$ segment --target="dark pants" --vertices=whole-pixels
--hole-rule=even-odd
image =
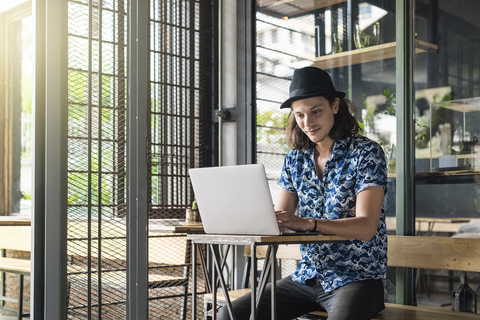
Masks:
[[[326,294],[317,278],[309,280],[307,284],[298,284],[288,277],[281,280],[277,281],[277,320],[290,320],[313,311],[327,311],[329,320],[370,320],[380,311],[384,309],[384,290],[382,280],[368,280],[350,283]],[[251,300],[250,293],[239,298],[232,302],[234,313],[237,320],[249,320],[251,311]],[[263,296],[258,313],[257,319],[264,320],[271,319],[271,294],[270,285],[268,285]],[[218,319],[223,320],[231,320],[226,306],[221,308],[218,315]]]

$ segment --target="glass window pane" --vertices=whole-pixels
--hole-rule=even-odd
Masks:
[[[256,50],[257,146],[256,150],[257,162],[265,165],[271,188],[273,201],[276,201],[280,189],[277,185],[285,156],[290,150],[285,140],[285,130],[289,109],[279,109],[281,103],[287,99],[289,94],[289,86],[295,69],[307,66],[319,67],[329,73],[337,90],[346,92],[346,97],[354,102],[358,107],[357,118],[362,129],[361,134],[379,143],[386,155],[388,174],[387,193],[384,200],[385,219],[389,233],[395,233],[396,195],[396,71],[396,32],[395,1],[375,1],[370,2],[337,0],[328,2],[329,6],[322,6],[322,1],[257,1],[256,26]],[[393,302],[395,291],[395,274],[389,272],[386,287],[386,301]],[[297,266],[293,263],[281,273],[293,272]]]
[[[32,190],[33,173],[32,162],[33,130],[32,95],[32,74],[33,62],[32,58],[33,50],[33,19],[31,15],[22,19],[20,23],[21,29],[21,50],[20,54],[21,60],[20,87],[21,105],[20,126],[15,131],[20,132],[20,138],[14,136],[14,142],[20,146],[20,185],[19,202],[12,201],[12,213],[19,213],[23,215],[31,216]],[[15,200],[15,194],[13,194],[13,200]]]
[[[478,16],[480,5],[479,1],[467,0],[454,2],[420,0],[415,2],[415,31],[416,41],[430,44],[425,50],[417,50],[414,58],[415,122],[415,201],[416,231],[418,236],[461,237],[478,237],[480,233],[480,173],[480,146],[478,140],[480,136],[480,58],[478,54],[480,47],[480,23]],[[459,284],[459,275],[446,272],[429,270],[424,272],[432,276],[432,281],[418,288],[417,297],[420,303],[435,297],[435,304],[450,304],[452,293]],[[478,285],[474,275],[468,280],[475,291]]]
[[[459,3],[418,1],[416,7],[415,33],[418,41],[425,41],[433,44],[439,48],[432,51],[417,52],[415,56],[415,118],[416,190],[416,218],[442,218],[449,222],[442,231],[440,225],[432,230],[446,236],[457,232],[461,224],[457,221],[451,224],[452,218],[466,220],[480,217],[480,208],[476,208],[477,185],[480,180],[476,172],[480,170],[480,147],[477,140],[480,135],[480,87],[479,83],[480,59],[478,53],[480,42],[471,39],[479,38],[480,24],[473,14],[480,9],[480,4],[474,1],[463,1]],[[428,232],[424,225],[418,223],[417,232]]]

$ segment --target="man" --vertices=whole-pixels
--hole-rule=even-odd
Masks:
[[[351,239],[345,243],[317,244],[301,245],[302,260],[297,269],[292,275],[277,282],[277,307],[278,319],[288,320],[315,310],[327,310],[330,320],[369,320],[384,308],[384,292],[382,280],[385,276],[387,261],[387,244],[385,218],[382,204],[387,185],[386,163],[382,149],[377,143],[357,134],[359,129],[358,123],[352,113],[357,110],[352,101],[345,99],[345,93],[336,91],[329,74],[313,66],[295,70],[290,88],[290,98],[282,104],[280,108],[291,108],[286,131],[287,141],[292,149],[285,158],[279,185],[281,189],[276,205],[278,223],[281,230],[315,231],[342,236]],[[250,296],[246,294],[232,303],[237,320],[249,319],[250,307]],[[270,293],[268,287],[262,298],[258,319],[270,319]],[[219,314],[219,319],[230,319],[224,307]],[[301,216],[295,215],[298,206]]]

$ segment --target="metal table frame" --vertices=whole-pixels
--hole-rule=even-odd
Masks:
[[[272,319],[277,319],[276,306],[276,252],[280,244],[324,243],[339,242],[343,242],[347,240],[346,238],[329,235],[285,236],[249,236],[197,234],[187,235],[187,239],[192,241],[192,279],[193,283],[192,300],[192,320],[196,320],[197,302],[197,252],[200,253],[200,261],[204,273],[208,292],[212,292],[212,302],[213,310],[212,319],[216,320],[217,288],[217,282],[219,283],[224,293],[226,303],[231,319],[236,319],[233,313],[232,306],[222,271],[223,266],[225,261],[220,261],[217,248],[218,245],[247,245],[251,246],[252,265],[250,271],[252,284],[251,285],[251,319],[256,320],[260,301],[260,298],[263,294],[269,279],[271,280],[271,299],[272,303],[271,308]],[[256,248],[261,245],[268,246],[264,264],[257,285],[257,279],[256,275],[257,265]],[[201,248],[201,245],[206,245],[212,257],[212,269],[210,273]]]

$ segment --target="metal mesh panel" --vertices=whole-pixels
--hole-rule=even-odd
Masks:
[[[273,15],[268,9],[269,1],[257,2],[258,8],[256,19],[256,52],[257,112],[256,118],[257,124],[257,147],[256,151],[257,163],[261,163],[265,166],[274,202],[279,191],[277,184],[280,174],[284,157],[289,150],[285,140],[285,126],[289,110],[279,110],[280,104],[288,98],[288,91],[292,75],[295,68],[311,65],[315,57],[315,20],[312,14],[295,18],[283,19],[277,15]],[[299,1],[295,6],[285,5],[299,11],[303,5],[308,6],[309,1]]]
[[[311,65],[315,57],[315,19],[313,14],[306,15],[294,18],[284,19],[283,16],[269,9],[273,7],[278,12],[282,12],[290,16],[307,11],[314,4],[310,1],[294,1],[296,3],[276,4],[271,1],[257,1],[256,30],[256,51],[257,113],[256,117],[257,127],[257,147],[256,151],[257,163],[262,163],[265,167],[273,201],[276,201],[279,190],[277,183],[280,176],[284,158],[289,149],[285,139],[285,128],[289,110],[283,110],[279,109],[281,103],[288,98],[288,92],[293,70],[300,67]],[[281,278],[285,277],[294,272],[297,266],[297,260],[281,260]]]
[[[104,1],[101,6],[95,1],[68,1],[68,215],[67,220],[68,288],[68,319],[93,318],[126,319],[126,254],[125,187],[126,41],[127,27],[126,5],[124,1]],[[199,101],[203,93],[200,67],[201,10],[200,1],[152,1],[150,6],[151,68],[151,121],[148,157],[150,172],[149,178],[150,222],[157,225],[175,225],[185,220],[185,209],[191,206],[194,199],[188,176],[188,168],[203,166],[203,130],[200,124],[205,117],[205,106]],[[161,233],[157,227],[149,233],[149,312],[151,317],[166,319],[182,319],[190,303],[191,289],[190,246],[184,234]]]
[[[126,261],[125,192],[125,142],[126,28],[126,5],[123,0],[102,1],[100,7],[97,1],[84,1],[68,1],[68,192],[67,247],[68,262],[67,277],[68,304],[67,315],[69,319],[95,318],[112,319],[126,319]]]
[[[201,137],[200,123],[199,78],[199,50],[198,46],[199,32],[198,16],[199,10],[199,1],[151,1],[151,73],[150,77],[151,85],[151,134],[149,155],[151,196],[150,218],[173,219],[184,219],[186,208],[191,206],[193,196],[188,176],[188,168],[200,166],[199,150]]]
[[[202,81],[201,62],[202,52],[200,41],[204,27],[201,25],[202,5],[200,1],[188,0],[177,0],[169,1],[151,0],[150,5],[150,37],[151,41],[150,56],[150,79],[151,101],[150,134],[148,155],[149,175],[149,215],[150,223],[149,246],[149,314],[151,318],[172,319],[183,319],[191,317],[191,290],[190,243],[187,243],[185,234],[169,234],[153,231],[161,230],[163,226],[176,226],[184,222],[186,209],[191,207],[194,197],[187,170],[204,164],[203,153],[205,136],[203,127],[206,105],[200,98],[205,90]],[[197,313],[201,314],[202,309],[200,304]]]

